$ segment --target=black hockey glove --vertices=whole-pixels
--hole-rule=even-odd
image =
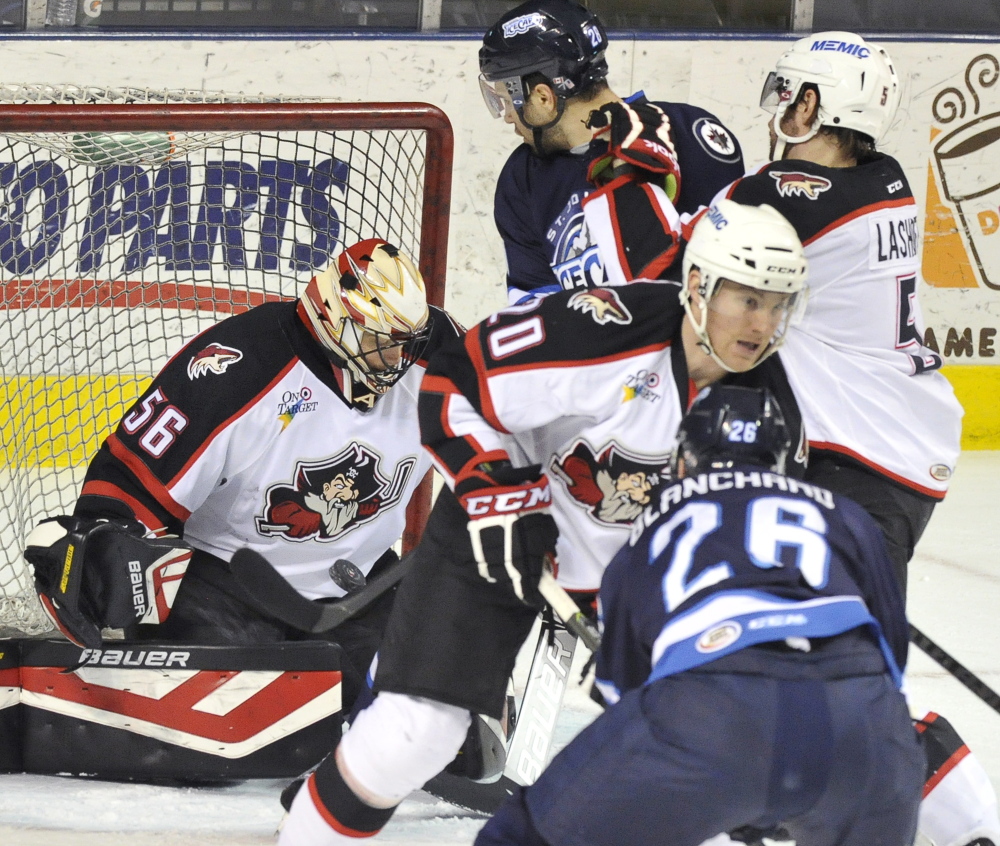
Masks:
[[[487,472],[491,485],[478,487],[465,493],[458,492],[458,497],[469,518],[468,527],[474,556],[480,576],[489,582],[509,585],[519,600],[531,607],[541,610],[546,604],[539,591],[539,581],[547,561],[550,568],[554,568],[556,542],[559,532],[550,513],[551,495],[548,479],[542,473],[539,465],[517,469],[506,463]]]
[[[101,646],[101,628],[123,628],[138,623],[160,623],[167,617],[192,553],[192,547],[175,536],[144,537],[145,530],[140,524],[101,519],[94,520],[65,515],[42,521],[29,535],[24,552],[25,559],[33,566],[35,585],[44,609],[58,629],[77,645],[93,648]]]
[[[593,160],[588,171],[588,180],[600,187],[626,172],[637,173],[646,181],[654,181],[662,186],[671,202],[675,201],[680,192],[681,175],[675,147],[671,138],[669,117],[658,107],[642,98],[632,103],[612,102],[592,112],[587,125],[593,132],[593,138],[606,140],[608,145],[607,153]]]

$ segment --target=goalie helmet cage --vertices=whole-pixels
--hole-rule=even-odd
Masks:
[[[21,553],[27,533],[44,517],[72,511],[89,458],[154,375],[184,342],[212,323],[263,302],[297,297],[307,281],[346,245],[363,238],[382,237],[417,258],[432,304],[444,304],[453,148],[451,123],[440,109],[424,103],[334,103],[311,100],[292,101],[190,92],[0,85],[0,430],[3,439],[0,477],[0,637],[43,634],[51,628],[38,603],[30,570]],[[430,481],[425,479],[408,508],[404,548],[413,546],[425,521],[430,501]]]

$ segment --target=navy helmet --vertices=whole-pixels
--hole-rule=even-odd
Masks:
[[[758,465],[779,473],[784,472],[791,439],[783,414],[774,396],[768,389],[742,387],[715,383],[700,392],[679,426],[677,440],[671,464],[673,475],[677,477],[680,460],[684,465],[684,475],[731,468],[737,465]]]
[[[541,74],[549,83],[561,102],[606,79],[609,70],[604,56],[609,42],[604,26],[596,15],[572,0],[527,0],[502,16],[485,34],[479,56],[483,95],[494,116],[503,116],[503,104],[496,94],[495,84],[504,84],[519,116],[528,93],[523,80],[533,74]]]

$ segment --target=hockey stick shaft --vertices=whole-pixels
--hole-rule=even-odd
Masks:
[[[600,646],[600,635],[596,628],[582,612],[575,602],[557,582],[551,572],[544,570],[539,585],[539,591],[565,625],[567,629],[577,636],[591,652],[596,652]]]
[[[264,556],[248,548],[243,548],[235,552],[229,567],[240,583],[248,600],[257,610],[301,631],[317,634],[331,630],[364,610],[399,582],[411,568],[412,557],[408,555],[386,568],[359,590],[334,603],[329,604],[314,602],[304,597],[282,577]]]
[[[1000,713],[1000,695],[986,684],[976,675],[948,653],[913,625],[910,624],[910,640],[915,645],[997,712]]]

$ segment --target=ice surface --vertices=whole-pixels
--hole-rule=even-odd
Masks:
[[[271,843],[282,813],[277,799],[284,782],[256,780],[225,788],[169,788],[28,775],[0,775],[0,845],[11,846],[253,846]],[[996,504],[1000,501],[1000,452],[970,452],[963,454],[951,492],[932,519],[910,569],[909,612],[914,624],[992,687],[1000,691],[1000,521]],[[909,675],[913,698],[948,718],[985,766],[995,786],[1000,787],[1000,716],[914,647]],[[471,844],[483,818],[458,810],[421,792],[407,799],[373,846],[409,846],[413,844]],[[557,746],[563,745],[596,714],[581,687],[573,686],[569,691],[557,735]]]

